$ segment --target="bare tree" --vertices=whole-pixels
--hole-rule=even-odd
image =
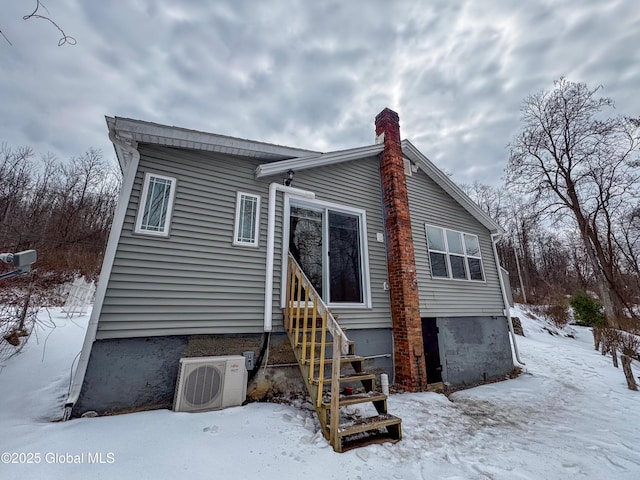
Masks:
[[[0,243],[1,251],[14,251],[37,249],[39,255],[38,270],[44,272],[56,272],[62,279],[77,272],[94,277],[97,273],[115,209],[120,177],[99,151],[90,148],[84,155],[61,163],[52,155],[45,155],[36,163],[32,149],[26,148],[13,149],[4,144],[0,149]]]
[[[619,250],[623,267],[628,275],[625,283],[628,289],[633,290],[632,295],[637,298],[640,297],[640,206],[636,204],[634,205],[629,205],[622,215],[617,220],[617,226],[614,236],[614,240]]]
[[[552,90],[539,92],[526,98],[521,108],[522,130],[510,145],[510,157],[507,169],[507,184],[530,196],[532,205],[555,219],[569,219],[577,227],[595,278],[608,320],[612,326],[633,312],[625,297],[617,249],[614,240],[615,219],[628,200],[637,198],[640,132],[638,122],[621,116],[607,117],[603,114],[614,106],[612,99],[596,97],[600,87],[591,90],[585,83],[574,83],[561,78]]]
[[[474,181],[472,184],[463,184],[459,185],[462,190],[482,209],[489,214],[490,217],[504,227],[508,220],[507,218],[508,212],[505,204],[507,200],[505,190],[500,188]]]

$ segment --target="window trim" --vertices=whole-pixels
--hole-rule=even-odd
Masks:
[[[429,267],[432,280],[456,281],[463,282],[486,283],[486,273],[484,267],[484,263],[482,255],[480,239],[478,235],[471,233],[430,224],[425,223],[425,240],[427,247],[427,252],[429,259]],[[444,254],[445,258],[447,271],[447,276],[435,276],[433,273],[433,267],[430,253]],[[428,229],[429,227],[441,230],[445,250],[432,249],[429,244],[428,237]],[[446,232],[448,231],[460,234],[464,253],[460,254],[455,252],[450,252]],[[450,260],[451,255],[465,258],[464,259],[465,278],[454,278]],[[471,278],[469,263],[468,258],[480,260],[480,269],[482,276],[481,280]],[[464,235],[475,237],[477,241],[479,253],[478,255],[468,255]]]
[[[235,246],[254,247],[259,247],[260,216],[261,204],[261,196],[256,194],[239,191],[237,193],[235,215],[233,235],[233,240],[232,244]],[[256,211],[255,220],[253,228],[253,236],[254,240],[251,242],[243,241],[239,240],[240,214],[240,209],[242,201],[242,197],[256,198]]]
[[[326,210],[358,216],[360,220],[360,244],[362,268],[362,281],[363,303],[329,303],[323,298],[328,307],[336,309],[341,308],[372,309],[371,283],[369,265],[369,260],[366,215],[366,210],[319,200],[310,200],[286,193],[284,197],[283,206],[282,247],[282,259],[288,259],[288,247],[290,216],[291,204],[304,207]],[[281,285],[286,285],[287,261],[283,260],[281,264]],[[328,235],[328,222],[323,222],[323,235]],[[281,308],[285,308],[285,295],[281,294]],[[324,242],[323,250],[323,260],[326,260],[326,242]]]
[[[139,203],[134,232],[139,234],[164,237],[168,237],[170,229],[177,182],[176,178],[150,172],[145,172],[142,191]],[[159,179],[170,181],[170,187],[169,196],[165,213],[164,229],[160,231],[144,229],[142,224],[147,205],[147,199],[150,182],[152,177]]]

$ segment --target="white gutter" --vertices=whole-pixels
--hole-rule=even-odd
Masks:
[[[501,268],[497,252],[496,244],[501,234],[491,234],[493,252],[497,270],[504,306],[505,315],[507,319],[512,340],[513,349],[516,359],[520,364],[525,365],[525,364],[520,358],[511,316],[510,312],[510,308],[507,295],[506,290],[500,269]]]
[[[275,219],[276,199],[277,191],[288,193],[305,198],[311,199],[315,199],[315,193],[308,191],[278,184],[279,183],[271,183],[269,189],[268,218],[267,243],[266,269],[265,278],[265,291],[264,332],[272,332],[273,275],[275,244]],[[283,263],[287,259],[282,259]]]
[[[73,377],[65,407],[64,417],[66,421],[70,416],[72,408],[79,397],[86,372],[92,347],[95,340],[100,314],[113,264],[119,239],[122,229],[139,161],[140,155],[136,148],[121,141],[116,137],[114,132],[110,129],[109,138],[114,145],[131,153],[131,160],[123,174],[123,181],[109,237],[98,282],[94,304],[87,329],[77,368]]]
[[[384,146],[379,144],[332,152],[302,156],[279,161],[261,164],[256,169],[255,174],[256,178],[260,178],[287,172],[289,170],[297,171],[309,168],[315,168],[368,157],[377,155],[383,150]]]

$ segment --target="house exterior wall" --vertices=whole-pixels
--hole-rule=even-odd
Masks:
[[[423,317],[504,316],[504,307],[497,271],[492,249],[490,233],[486,228],[423,172],[420,170],[407,179],[410,206],[420,303],[420,312]],[[447,228],[477,235],[479,240],[485,278],[484,282],[432,278],[425,229],[425,224]]]
[[[439,339],[443,381],[455,386],[470,385],[502,377],[512,372],[513,368],[513,363],[506,317],[501,316],[495,317],[453,317],[437,318],[438,334]]]
[[[166,337],[99,340],[93,343],[88,368],[83,383],[81,393],[73,408],[72,416],[77,417],[88,411],[96,411],[100,415],[155,408],[171,408],[178,373],[179,361],[188,343],[186,336],[172,336]]]
[[[254,172],[260,161],[215,153],[146,145],[139,145],[141,157],[105,296],[96,335],[97,339],[199,334],[258,333],[263,331],[263,316],[268,194],[269,183],[280,179],[255,180]],[[381,207],[380,184],[377,158],[365,159],[297,173],[293,186],[314,191],[318,199],[366,210],[370,277],[373,308],[332,308],[347,329],[391,327],[388,296],[382,285],[387,281],[385,245],[376,240],[376,233],[384,231]],[[177,184],[169,236],[165,238],[133,233],[144,176],[147,171],[176,178]],[[237,190],[262,196],[258,247],[232,246]],[[282,218],[282,197],[278,194],[274,288],[274,329],[282,330],[282,317],[279,303]]]
[[[504,316],[504,305],[489,231],[421,170],[407,178],[419,291],[421,317],[436,317],[439,332],[438,339],[443,381],[455,386],[470,385],[505,376],[513,370],[513,364],[507,320]],[[477,235],[480,245],[485,282],[432,278],[426,237],[425,224],[451,229]]]
[[[141,338],[105,339],[94,342],[79,398],[73,408],[72,415],[78,417],[88,411],[94,411],[102,415],[148,409],[172,408],[180,358],[228,355],[239,355],[247,351],[252,351],[256,359],[265,341],[264,334],[224,334],[220,335],[196,335],[164,336]],[[247,396],[254,399],[270,398],[295,394],[306,395],[306,389],[286,334],[271,334],[269,341],[269,365],[266,370],[262,366],[256,366],[258,372],[248,386]],[[369,358],[364,362],[367,372],[392,374],[393,368],[391,355],[392,347],[391,333],[389,329],[359,329],[351,331],[351,337],[356,343],[356,353]]]

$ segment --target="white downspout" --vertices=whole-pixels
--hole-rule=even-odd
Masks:
[[[273,293],[273,274],[275,243],[275,220],[276,198],[277,191],[293,194],[304,198],[315,199],[315,193],[308,191],[278,184],[279,183],[271,183],[269,189],[268,216],[267,247],[265,284],[264,332],[272,332],[272,315]],[[282,258],[283,262],[288,260]]]
[[[501,234],[491,234],[493,252],[499,280],[504,307],[504,311],[507,319],[512,340],[513,348],[514,353],[518,362],[523,365],[526,365],[520,358],[511,316],[510,311],[510,307],[501,271],[496,245],[497,241]]]
[[[65,405],[64,420],[68,420],[72,409],[79,397],[87,369],[91,350],[95,339],[102,306],[106,292],[107,285],[111,272],[119,239],[122,229],[139,161],[140,155],[136,148],[121,141],[116,137],[114,132],[110,130],[109,137],[112,143],[131,153],[131,160],[123,173],[124,177],[107,245],[99,278],[94,304],[88,325],[83,345],[76,370],[73,376],[68,397]]]

